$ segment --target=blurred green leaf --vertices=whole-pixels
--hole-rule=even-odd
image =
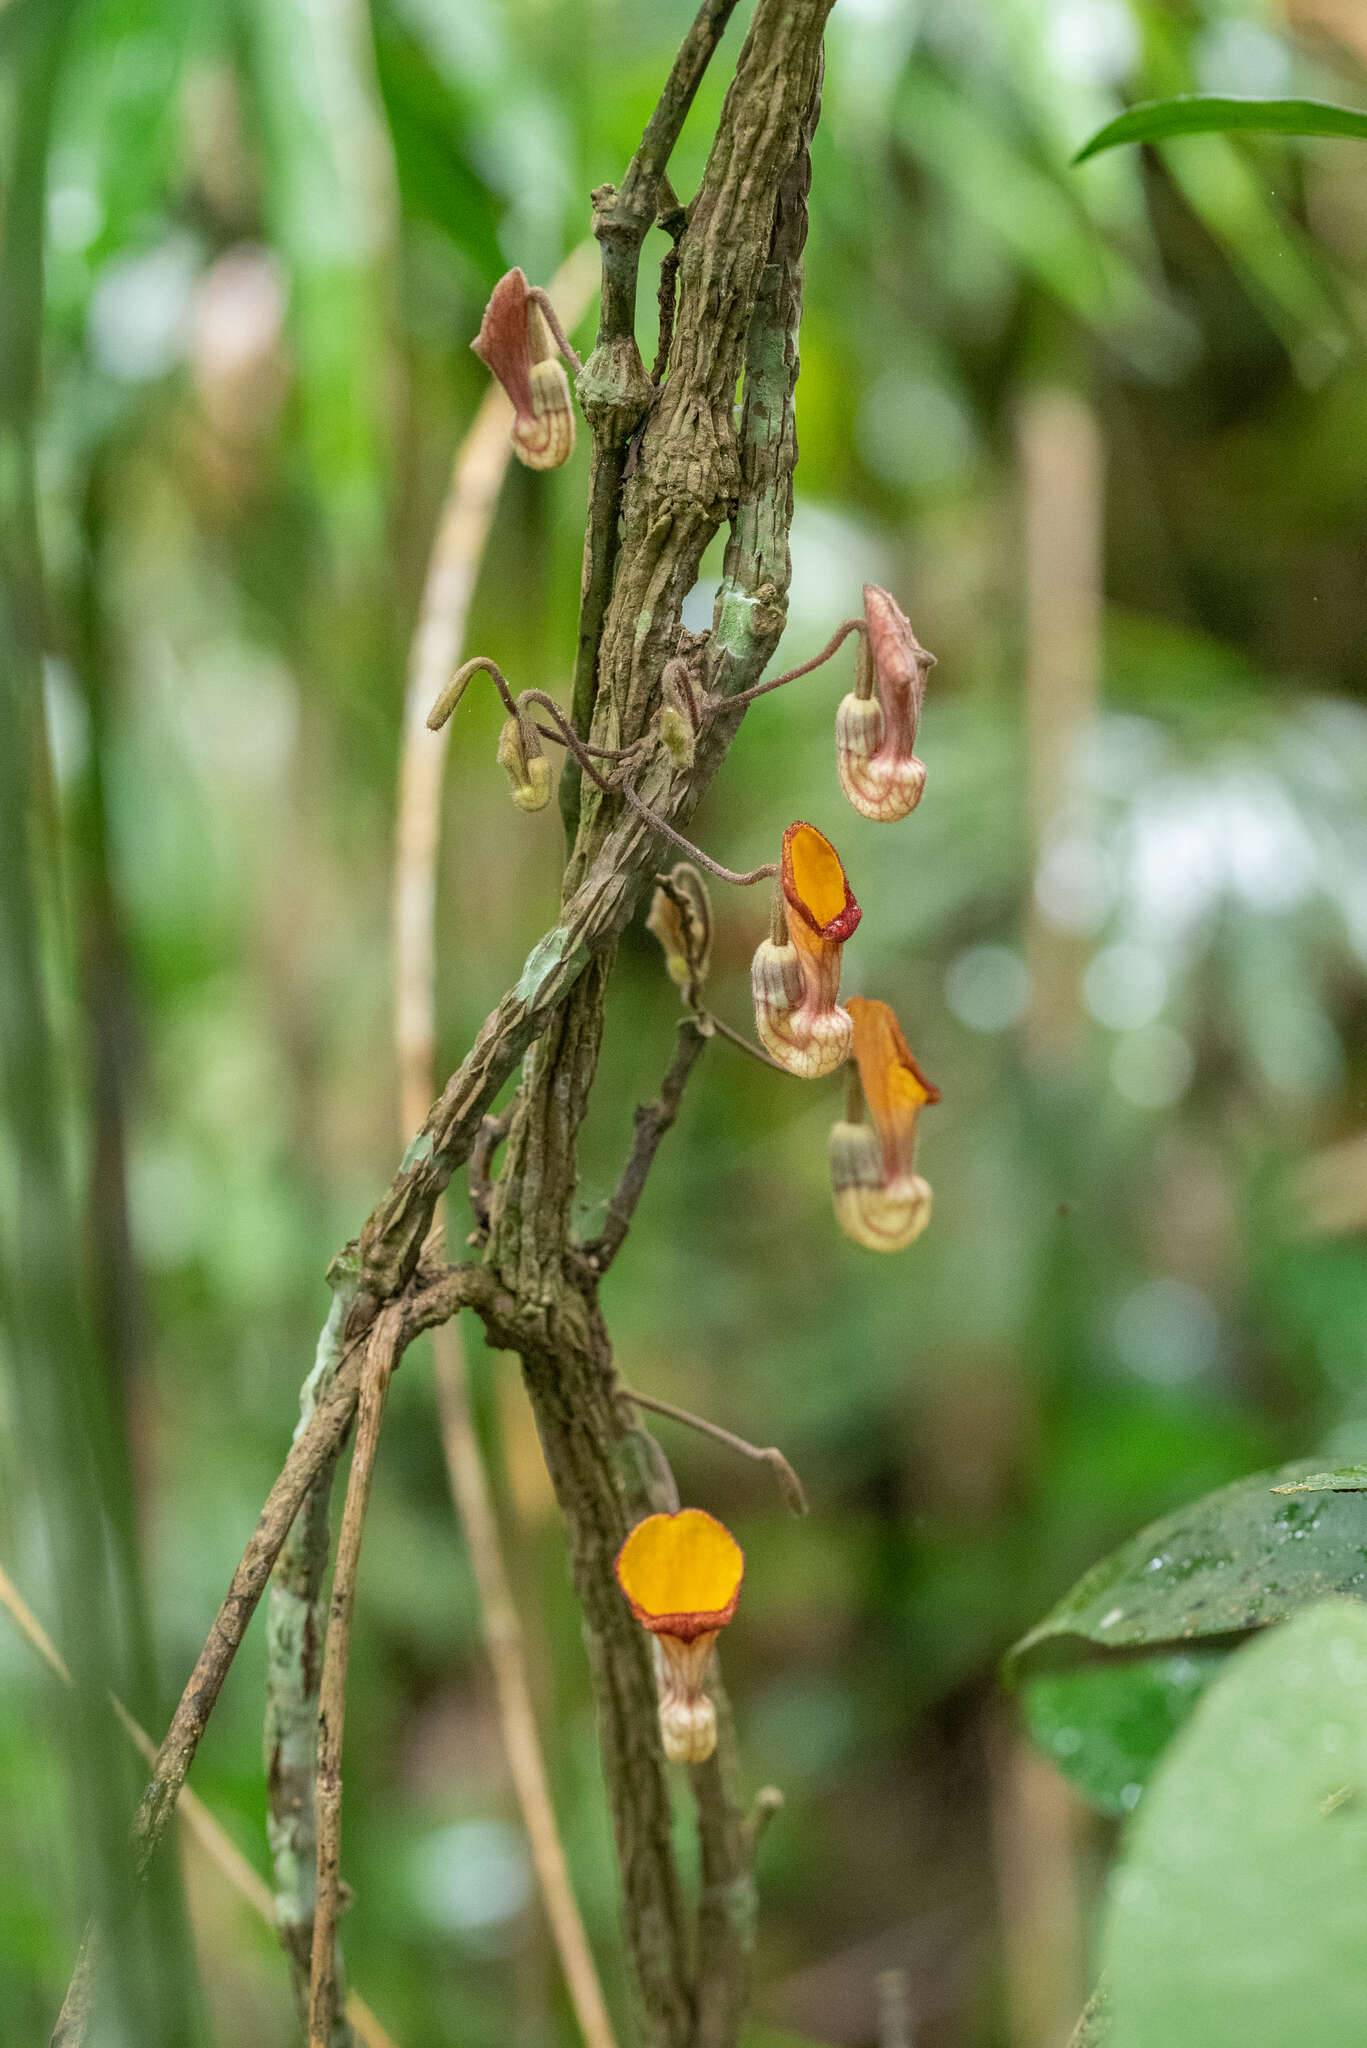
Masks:
[[[1119,1817],[1132,1810],[1145,1783],[1172,1738],[1228,1659],[1226,1650],[1203,1648],[1149,1657],[1106,1658],[1063,1671],[1040,1673],[1026,1680],[1021,1693],[1022,1710],[1032,1738],[1082,1796],[1103,1813]]]
[[[1361,1939],[1361,1876],[1367,1865],[1367,1614],[1350,1602],[1322,1603],[1234,1656],[1153,1780],[1113,1883],[1101,1949],[1113,1996],[1112,2048],[1336,2048],[1359,2037],[1367,1998],[1367,1951]]]
[[[389,431],[385,421],[397,204],[392,142],[380,105],[368,24],[350,9],[317,9],[295,0],[254,0],[249,10],[253,68],[266,144],[266,210],[290,273],[290,313],[300,361],[302,407],[311,463],[339,539],[350,546],[375,544],[379,537]]]
[[[465,144],[469,115],[416,36],[401,22],[386,14],[376,21],[376,53],[380,86],[394,145],[395,159],[405,214],[428,221],[448,235],[476,267],[482,284],[490,284],[505,268],[497,239],[499,209],[492,193],[469,162]]]
[[[1276,1622],[1329,1593],[1353,1591],[1367,1581],[1367,1508],[1349,1496],[1313,1502],[1279,1499],[1271,1491],[1278,1482],[1302,1478],[1314,1470],[1314,1460],[1302,1460],[1234,1483],[1151,1525],[1096,1565],[1010,1653],[1007,1667],[1017,1671],[1032,1654],[1090,1643],[1113,1649],[1242,1632]]]
[[[1126,143],[1159,141],[1173,136],[1241,131],[1312,137],[1345,137],[1367,141],[1367,112],[1306,99],[1262,99],[1185,94],[1175,98],[1136,105],[1101,128],[1080,149],[1072,160],[1077,165],[1101,152]]]
[[[957,205],[991,231],[1015,263],[1080,318],[1147,357],[1155,339],[1171,345],[1182,322],[1156,290],[1087,218],[1074,191],[1031,160],[988,114],[930,69],[920,65],[909,71],[894,114],[899,139],[950,190]]]

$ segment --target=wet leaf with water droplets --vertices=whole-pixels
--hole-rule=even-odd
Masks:
[[[1317,1460],[1303,1460],[1235,1482],[1144,1529],[1092,1569],[1008,1655],[1008,1673],[1074,1660],[1091,1643],[1110,1649],[1188,1642],[1193,1638],[1238,1634],[1284,1619],[1303,1606],[1336,1592],[1360,1596],[1367,1583],[1367,1502],[1346,1491],[1316,1497],[1276,1494],[1272,1488],[1294,1484],[1315,1472]]]
[[[1093,1568],[1008,1655],[1007,1677],[1020,1685],[1022,1713],[1034,1739],[1082,1795],[1101,1811],[1115,1816],[1133,1810],[1158,1759],[1241,1637],[1334,1593],[1367,1597],[1367,1503],[1345,1490],[1310,1495],[1274,1491],[1328,1476],[1305,1460],[1234,1483],[1145,1529]]]

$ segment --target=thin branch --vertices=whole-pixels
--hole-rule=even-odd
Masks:
[[[640,1484],[636,1491],[646,1504],[642,1512],[678,1513],[681,1503],[677,1483],[667,1456],[655,1435],[645,1427],[638,1415],[633,1415],[627,1429],[626,1441],[636,1447],[640,1461]],[[653,1662],[657,1683],[659,1669],[657,1652]]]
[[[759,1447],[717,1424],[664,1400],[643,1394],[632,1388],[621,1386],[618,1396],[628,1402],[668,1417],[712,1438],[747,1458],[767,1464],[774,1472],[786,1503],[795,1515],[803,1516],[810,1511],[799,1477],[789,1462],[776,1447]]]
[[[309,2016],[309,2048],[328,2048],[339,2000],[336,1978],[335,1933],[341,1894],[340,1858],[342,1781],[341,1766],[350,1632],[362,1540],[386,1398],[399,1353],[401,1317],[397,1306],[384,1311],[375,1324],[359,1395],[356,1435],[337,1550],[319,1701],[319,1734],[315,1799],[316,1877]]]
[[[522,693],[517,709],[520,717],[522,702],[535,702],[550,712],[556,722],[554,731],[539,725],[536,729],[543,737],[553,740],[566,748],[601,791],[610,795],[615,787],[595,766],[593,757],[620,758],[620,751],[589,747],[581,741],[552,700],[544,692],[529,690]]]
[[[784,1067],[761,1048],[712,1012],[700,1008],[696,1013],[699,1022],[709,1033],[714,1032],[738,1049],[767,1067],[779,1073],[790,1074],[791,1070]]]
[[[679,1023],[676,1049],[656,1100],[635,1110],[633,1146],[617,1187],[608,1202],[604,1227],[599,1235],[583,1247],[584,1256],[598,1274],[605,1273],[622,1247],[661,1141],[676,1120],[685,1085],[707,1041],[697,1019],[688,1017]]]
[[[267,1830],[273,1865],[277,1925],[300,2018],[307,2025],[311,1968],[316,1856],[315,1815],[319,1666],[325,1635],[331,1499],[337,1457],[330,1459],[308,1491],[277,1559],[266,1601],[266,1705],[264,1741],[268,1803]],[[354,1292],[353,1262],[342,1260],[330,1272],[334,1300],[300,1396],[301,1425],[306,1422],[335,1372],[344,1347],[344,1329]],[[349,2048],[347,2027],[339,2026],[334,2048]]]
[[[177,1810],[182,1826],[233,1889],[267,1926],[275,1927],[276,1917],[272,1892],[230,1836],[196,1794],[186,1786],[180,1793]],[[0,1604],[9,1614],[19,1632],[63,1685],[71,1685],[71,1674],[63,1658],[1,1565]],[[395,2042],[361,1997],[353,1992],[347,1998],[347,2016],[366,2048],[396,2048]],[[149,1765],[155,1758],[157,1745],[117,1697],[110,1693],[110,1707],[130,1740]]]
[[[371,1345],[369,1331],[346,1347],[328,1390],[297,1437],[270,1492],[158,1751],[133,1828],[137,1865],[144,1872],[162,1836],[203,1733],[292,1521],[311,1485],[339,1447],[352,1423]],[[400,1352],[419,1332],[447,1319],[461,1306],[476,1306],[489,1315],[511,1310],[513,1305],[483,1266],[448,1267],[394,1305],[400,1318]]]
[[[851,619],[844,622],[821,651],[805,663],[739,693],[727,696],[724,701],[728,708],[745,707],[758,698],[810,673],[832,658],[843,642],[852,632],[867,633],[867,628],[863,619]]]
[[[677,831],[674,827],[647,806],[629,783],[622,779],[616,786],[616,790],[639,816],[710,872],[733,885],[747,887],[778,875],[777,863],[767,863],[749,871],[740,872],[731,870],[720,864]]]
[[[704,0],[678,53],[638,148],[618,188],[605,188],[595,196],[594,231],[602,246],[602,303],[598,347],[634,335],[637,279],[641,244],[656,215],[660,182],[701,80],[736,4],[736,0]]]
[[[656,211],[660,183],[694,97],[737,0],[705,0],[675,59],[668,79],[619,190],[617,203],[633,218],[644,213],[637,246]]]
[[[340,1444],[353,1419],[368,1346],[364,1337],[353,1342],[341,1358],[332,1386],[293,1446],[263,1508],[157,1754],[152,1777],[141,1803],[135,1827],[139,1864],[144,1867],[160,1839],[231,1664],[267,1582],[277,1556],[306,1492]]]
[[[555,701],[546,693],[538,689],[528,688],[520,693],[519,704],[533,703],[547,710],[555,720],[561,742],[574,751],[582,764],[588,759],[601,759],[615,761],[631,759],[639,753],[639,746],[623,748],[607,748],[590,744],[580,739]],[[611,785],[599,783],[606,791]]]
[[[748,1851],[752,1857],[759,1841],[771,1821],[784,1805],[784,1796],[780,1788],[774,1785],[765,1785],[756,1794],[750,1811],[745,1820],[745,1832]]]
[[[568,338],[556,307],[550,294],[540,286],[531,286],[528,291],[528,297],[537,304],[545,319],[558,348],[569,367],[577,374],[582,368],[582,363]]]

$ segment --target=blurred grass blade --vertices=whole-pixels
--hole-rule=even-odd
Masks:
[[[322,8],[302,0],[253,0],[248,10],[253,70],[266,144],[268,218],[290,274],[290,315],[299,362],[301,406],[310,463],[342,551],[369,550],[381,540],[389,432],[386,416],[394,368],[389,340],[398,206],[391,138],[379,102],[368,12],[354,0]]]
[[[1335,137],[1367,140],[1367,112],[1330,103],[1301,99],[1261,99],[1204,95],[1182,95],[1166,100],[1143,103],[1131,108],[1098,130],[1072,158],[1076,165],[1104,151],[1128,143],[1154,142],[1176,136],[1241,131],[1307,137]]]
[[[35,825],[48,798],[49,757],[42,692],[46,597],[39,534],[35,448],[44,301],[44,232],[52,122],[77,13],[76,0],[53,0],[23,37],[0,175],[8,201],[0,244],[0,1117],[7,1168],[0,1205],[0,1317],[22,1450],[52,1565],[72,1694],[56,1731],[65,1745],[79,1905],[116,1938],[106,1943],[109,1965],[101,2042],[158,2048],[199,2039],[174,1893],[174,1865],[161,1863],[147,1892],[139,1896],[127,1832],[136,1781],[108,1723],[105,1693],[123,1677],[107,1524],[121,1510],[107,1489],[132,1477],[103,1466],[95,1442],[105,1391],[90,1329],[83,1264],[68,1173],[69,1102],[50,1011],[39,904],[39,863],[45,848]]]
[[[1012,263],[1034,278],[1063,305],[1141,365],[1169,351],[1184,333],[1181,319],[1120,250],[1112,246],[1081,209],[1076,190],[1038,166],[1004,134],[999,123],[924,65],[908,72],[894,115],[900,140],[932,178],[942,182],[957,203],[997,241]]]

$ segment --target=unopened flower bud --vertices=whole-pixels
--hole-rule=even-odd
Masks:
[[[684,665],[677,660],[665,665],[661,683],[660,735],[676,767],[682,772],[693,767],[696,745],[696,710]]]
[[[662,947],[669,977],[685,992],[690,1002],[695,1002],[709,970],[712,938],[712,915],[709,895],[699,870],[689,862],[678,862],[668,875],[660,877],[645,924]]]
[[[789,1071],[809,1079],[831,1072],[849,1056],[854,1032],[849,1015],[838,1003],[842,945],[858,924],[861,913],[850,891],[838,854],[827,838],[809,824],[797,822],[785,832],[779,884],[779,931],[759,945],[751,966],[757,1034],[770,1055]]]
[[[872,1124],[845,1120],[834,1125],[829,1137],[829,1160],[833,1201],[838,1222],[847,1236],[869,1249],[892,1252],[911,1244],[924,1230],[931,1216],[932,1188],[914,1170],[916,1121],[922,1107],[940,1100],[939,1091],[923,1076],[887,1003],[852,997],[849,1003],[860,1088],[873,1120]]]
[[[568,378],[558,356],[558,342],[521,268],[513,268],[496,285],[485,310],[479,334],[471,345],[502,385],[515,409],[511,439],[517,457],[527,466],[538,470],[560,466],[568,459],[575,443],[575,420]]]
[[[837,766],[843,792],[859,812],[875,821],[888,822],[906,816],[920,801],[927,771],[913,752],[928,672],[935,659],[919,644],[909,622],[889,593],[874,584],[864,585],[865,631],[860,641],[855,690],[842,700],[836,715]]]
[[[510,716],[502,727],[497,749],[497,760],[509,777],[514,802],[522,811],[535,812],[547,807],[551,793],[551,766],[541,747],[539,739],[530,723]]]
[[[689,1508],[674,1514],[652,1514],[631,1530],[616,1559],[615,1574],[637,1620],[655,1636],[660,1652],[657,1662],[660,1728],[666,1756],[672,1761],[697,1763],[712,1755],[716,1740],[715,1710],[703,1686],[718,1632],[735,1614],[744,1568],[743,1554],[728,1530],[704,1511]]]

